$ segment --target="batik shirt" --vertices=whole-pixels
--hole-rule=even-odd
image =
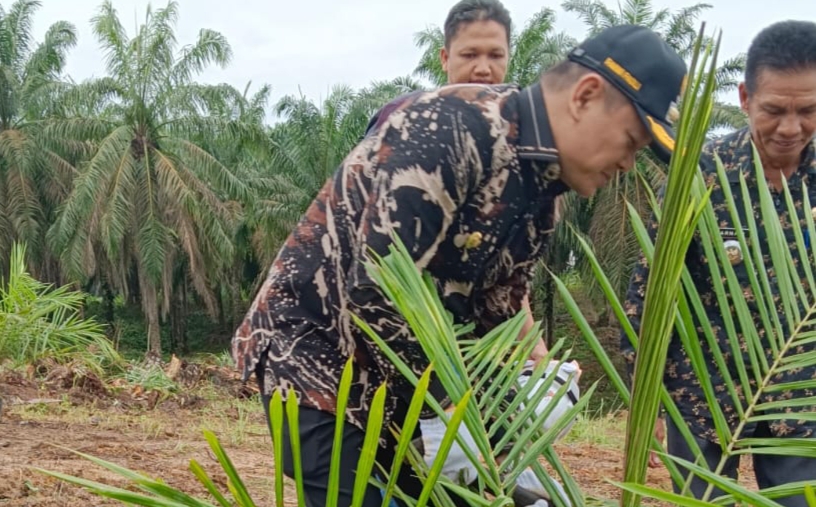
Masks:
[[[729,257],[743,291],[740,297],[744,298],[757,323],[757,329],[762,329],[758,307],[750,288],[749,277],[734,227],[717,174],[713,153],[717,154],[723,163],[731,193],[740,210],[744,209],[739,174],[744,174],[750,191],[751,207],[759,225],[760,219],[759,197],[750,131],[743,129],[707,144],[704,148],[700,164],[708,186],[713,187],[711,201]],[[712,441],[717,441],[711,414],[702,388],[678,336],[674,335],[670,344],[664,378],[664,383],[694,434]],[[686,263],[712,326],[719,346],[728,364],[729,372],[733,379],[739,379],[721,312],[712,285],[710,269],[702,247],[695,235],[686,256]],[[806,229],[805,213],[816,213],[816,209],[804,209],[802,197],[803,181],[807,186],[811,206],[816,206],[816,161],[812,142],[803,154],[799,168],[787,181],[797,209],[801,226]],[[696,329],[704,354],[709,360],[708,369],[721,407],[732,430],[737,426],[739,416],[721,373],[715,364],[711,350],[701,328]],[[625,305],[627,313],[637,333],[639,329],[648,274],[646,259],[642,255],[633,274]],[[770,431],[776,436],[811,437],[816,423],[797,420],[795,416],[791,419],[769,421]],[[787,242],[793,258],[798,258],[798,250],[783,193],[772,190]],[[772,384],[816,379],[816,368],[790,370],[772,378]],[[748,242],[757,241],[762,247],[766,267],[771,265],[764,229],[760,227],[757,238],[750,238],[743,211],[740,220]],[[766,394],[762,401],[769,402],[815,395],[811,389]],[[626,333],[621,333],[621,345],[631,376],[634,365],[635,353]],[[785,313],[779,298],[776,280],[771,272],[769,278],[776,296],[775,301],[780,316]],[[790,406],[786,412],[813,411],[816,407],[810,406],[798,407]],[[754,425],[749,423],[741,435],[752,435]],[[750,368],[750,358],[744,345],[743,361]],[[733,301],[729,295],[727,312],[733,316]],[[656,234],[656,224],[653,220],[650,225],[653,241]],[[771,359],[773,353],[766,341],[766,356]],[[805,275],[800,265],[799,275],[803,281]],[[738,339],[744,344],[744,337],[738,332]],[[754,390],[757,384],[752,379],[751,384]],[[800,347],[797,352],[805,351]]]
[[[396,232],[419,268],[431,274],[443,302],[457,323],[475,323],[479,335],[519,312],[536,260],[540,258],[552,228],[554,198],[567,189],[559,178],[558,159],[539,86],[523,90],[514,86],[455,85],[410,96],[350,153],[308,209],[271,266],[268,276],[234,337],[232,352],[245,380],[255,371],[266,395],[279,387],[285,396],[290,388],[298,395],[300,405],[334,413],[341,370],[349,357],[354,357],[354,379],[346,419],[363,429],[374,391],[384,382],[388,384],[387,424],[400,400],[409,400],[414,389],[376,346],[353,322],[352,313],[364,319],[419,376],[429,364],[416,339],[365,270],[369,250],[385,256]]]
[[[421,91],[413,91],[395,98],[377,111],[374,114],[367,125],[365,133],[366,136],[379,129],[379,128],[386,120],[391,113],[413,97],[424,92]]]

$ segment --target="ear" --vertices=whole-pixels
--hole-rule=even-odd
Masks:
[[[439,56],[443,71],[446,73],[448,72],[448,60],[449,56],[446,48],[443,46],[440,50]]]
[[[605,92],[608,85],[604,79],[597,73],[588,73],[579,78],[577,82],[573,85],[569,103],[570,114],[577,120],[588,108],[595,104],[603,101]]]
[[[744,82],[741,82],[738,86],[738,91],[741,109],[746,113],[748,112],[748,104],[749,100],[748,91]]]

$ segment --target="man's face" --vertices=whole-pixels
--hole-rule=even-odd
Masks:
[[[812,139],[816,128],[816,69],[785,72],[763,69],[757,75],[755,90],[750,95],[744,83],[740,84],[739,91],[741,106],[748,116],[753,140],[760,154],[763,164],[781,169],[799,165],[801,153]]]
[[[507,69],[509,54],[506,30],[499,22],[489,20],[461,23],[456,34],[450,42],[449,48],[444,48],[439,52],[442,66],[448,76],[448,84],[476,83],[495,84],[503,83]]]
[[[610,182],[620,172],[625,172],[634,167],[636,153],[651,143],[652,139],[631,103],[595,73],[581,79],[573,89],[571,109],[573,123],[560,140],[556,139],[562,167],[561,178],[570,188],[583,197],[592,197],[597,190]]]

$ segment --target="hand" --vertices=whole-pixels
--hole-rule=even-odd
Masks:
[[[575,376],[575,381],[578,382],[581,376],[582,372],[582,371],[579,364],[576,360],[574,360],[569,363],[573,364],[576,369]]]
[[[530,360],[532,360],[535,368],[548,354],[548,349],[543,339],[544,338],[540,338],[532,351],[530,355]]]
[[[655,424],[654,437],[664,444],[665,434],[665,422],[662,418],[658,417]],[[648,466],[651,468],[657,468],[662,464],[659,458],[656,453],[652,450],[650,454]]]

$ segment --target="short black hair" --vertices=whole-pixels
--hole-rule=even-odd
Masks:
[[[595,71],[576,62],[565,59],[555,65],[544,71],[541,75],[541,79],[544,86],[551,90],[557,91],[561,91],[574,84],[584,76]],[[607,91],[605,98],[607,106],[611,108],[615,108],[621,105],[630,103],[632,101],[622,92],[609,82],[605,77],[601,76],[608,83]]]
[[[747,54],[745,72],[745,85],[749,94],[756,90],[758,76],[761,71],[765,69],[784,72],[797,71],[816,68],[816,23],[807,21],[789,20],[773,24],[765,28],[755,37],[750,46]]]
[[[446,48],[449,48],[452,40],[456,35],[463,24],[467,24],[478,21],[495,21],[504,27],[507,35],[508,46],[510,42],[511,26],[511,18],[509,12],[499,0],[461,0],[453,6],[449,12],[444,25],[444,43]]]

